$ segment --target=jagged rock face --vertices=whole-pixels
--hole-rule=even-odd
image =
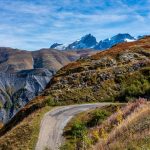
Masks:
[[[79,49],[93,48],[97,43],[96,38],[90,34],[89,34],[87,35],[86,35],[79,40],[74,42],[71,44],[69,44],[66,48],[66,50]]]
[[[94,49],[99,50],[107,49],[110,48],[115,45],[119,43],[125,42],[129,42],[134,41],[137,39],[128,34],[118,34],[109,39],[105,39],[105,40],[99,42],[94,48]]]
[[[55,72],[51,72],[45,69],[43,70],[39,69],[41,70],[36,69],[34,72],[34,70],[30,71],[30,70],[23,71],[16,73],[12,74],[8,73],[1,73],[0,76],[0,99],[1,106],[3,106],[1,110],[0,108],[0,120],[5,123],[10,119],[26,104],[41,92],[45,87],[50,80],[54,73]]]
[[[93,36],[94,35],[88,34],[84,36],[80,39],[75,41],[75,42],[72,43],[67,45],[63,44],[54,43],[54,44],[50,47],[54,49],[65,50],[75,50],[86,49],[84,48],[88,49],[99,50],[104,50],[110,48],[115,45],[119,43],[125,42],[129,42],[134,41],[141,38],[141,36],[140,36],[136,38],[130,35],[130,34],[125,33],[123,34],[118,34],[110,38],[105,39],[100,41],[101,42],[97,42],[96,38]]]
[[[51,45],[50,48],[52,49],[56,47],[61,46],[63,44],[55,43]]]

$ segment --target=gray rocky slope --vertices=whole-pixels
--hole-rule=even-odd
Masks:
[[[0,114],[0,120],[4,123],[5,123],[9,120],[26,104],[43,90],[47,84],[50,80],[54,73],[55,72],[51,72],[45,69],[42,70],[43,73],[42,74],[34,73],[34,70],[32,70],[32,73],[29,73],[30,71],[14,73],[13,74],[7,73],[0,73],[0,107],[1,105]]]

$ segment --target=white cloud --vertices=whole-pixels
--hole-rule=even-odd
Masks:
[[[98,38],[98,40],[102,39],[106,37],[111,36],[120,32],[128,32],[134,35],[149,33],[150,13],[150,1],[144,2],[141,8],[141,1],[143,0],[139,0],[137,3],[131,4],[125,0],[86,0],[68,0],[52,0],[32,0],[34,1],[18,0],[14,1],[10,0],[0,0],[0,18],[2,18],[0,21],[0,46],[9,46],[21,48],[37,49],[43,47],[49,47],[50,43],[57,42],[61,43],[65,42],[69,43],[83,35],[89,33],[95,34]]]

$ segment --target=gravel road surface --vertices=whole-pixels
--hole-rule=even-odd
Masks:
[[[44,115],[44,116],[41,123],[39,136],[38,139],[35,150],[44,150],[47,148],[51,150],[58,150],[61,144],[63,143],[64,139],[62,135],[63,134],[63,130],[66,125],[70,120],[73,117],[77,114],[81,112],[85,111],[99,107],[106,106],[104,105],[108,105],[111,103],[94,103],[90,104],[86,104],[76,105],[64,106],[55,108]]]

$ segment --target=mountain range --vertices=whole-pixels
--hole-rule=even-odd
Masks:
[[[5,47],[0,47],[0,119],[4,124],[10,119],[25,105],[32,99],[44,90],[45,86],[49,83],[50,80],[59,69],[73,61],[83,58],[87,58],[87,56],[94,55],[97,51],[93,49],[99,50],[106,49],[112,46],[117,43],[125,41],[130,42],[137,39],[127,34],[119,34],[109,39],[103,40],[98,43],[95,37],[89,34],[79,39],[81,40],[76,41],[69,45],[60,52],[60,48],[65,45],[55,44],[49,48],[42,49],[35,51],[29,51],[16,49]]]
[[[102,139],[102,144],[105,144],[105,140],[109,140],[106,144],[107,148],[113,144],[118,146],[117,149],[122,145],[127,149],[138,149],[142,147],[146,149],[149,148],[149,141],[150,109],[148,100],[150,99],[150,36],[147,36],[139,40],[132,42],[128,42],[120,43],[107,50],[99,52],[91,56],[81,58],[64,66],[55,73],[42,92],[25,105],[18,109],[15,116],[0,129],[0,149],[4,150],[9,149],[34,149],[40,134],[43,139],[58,138],[51,136],[46,136],[39,131],[40,123],[47,125],[44,129],[41,128],[44,133],[59,132],[58,128],[62,129],[62,135],[63,135],[69,138],[65,140],[71,139],[70,143],[66,145],[63,149],[70,150],[70,147],[75,146],[81,147],[82,144],[75,144],[76,141],[82,142],[81,135],[81,130],[85,138],[86,129],[85,131],[85,125],[88,126],[89,135],[93,140],[98,134],[98,139],[93,141],[94,145]],[[95,110],[95,113],[89,114],[89,111],[84,115],[80,112],[83,117],[77,116],[77,120],[73,123],[74,119],[68,124],[73,126],[72,128],[68,128],[68,132],[63,133],[64,122],[65,123],[59,115],[64,113],[64,118],[68,120],[73,117],[71,113],[67,115],[67,110],[73,109],[68,106],[65,111],[64,107],[65,105],[86,103],[88,106],[90,102],[95,103],[107,102],[114,103],[111,107],[104,107]],[[56,53],[52,50],[53,54],[48,52],[42,57],[43,51],[34,52],[43,58],[42,62],[49,61],[49,65],[46,63],[45,67],[52,67],[51,61],[47,55],[56,58]],[[19,75],[23,77],[27,74],[32,74],[34,70],[28,70],[28,72],[24,70],[19,71]],[[115,135],[113,139],[105,138],[107,136],[99,136],[99,132],[102,135]],[[62,55],[67,59],[65,51],[57,51],[58,55]],[[103,119],[109,115],[111,115],[107,125]],[[43,121],[42,116],[46,113],[47,120]],[[76,109],[75,112],[81,106],[75,105]],[[90,124],[86,121],[83,119],[90,119]],[[120,108],[120,106],[128,106],[124,109]],[[54,128],[46,128],[53,124]],[[68,52],[74,54],[78,52],[66,51]],[[53,106],[59,106],[62,105],[62,109]],[[74,135],[79,135],[76,140]],[[93,132],[93,129],[97,129],[97,132]],[[145,99],[140,101],[139,97]],[[15,104],[16,98],[14,99],[13,104]],[[17,85],[21,85],[22,80]],[[62,123],[57,124],[57,120]],[[4,111],[8,111],[6,107]],[[102,108],[105,111],[101,112]],[[70,135],[74,138],[72,140]],[[139,107],[136,109],[137,104]],[[52,113],[48,113],[49,110]],[[100,129],[99,127],[103,123]],[[5,104],[2,108],[4,109]],[[116,112],[114,109],[115,106]]]
[[[141,36],[135,37],[134,37],[127,33],[122,33],[124,34],[119,33],[121,34],[118,34],[110,38],[105,39],[98,42],[97,41],[95,37],[93,35],[89,34],[88,34],[84,36],[80,38],[82,39],[76,40],[76,41],[72,43],[67,45],[65,44],[63,44],[55,43],[50,46],[50,48],[54,49],[63,50],[74,50],[87,49],[102,50],[110,48],[115,45],[122,42],[131,42],[136,40],[140,38],[141,38]]]

